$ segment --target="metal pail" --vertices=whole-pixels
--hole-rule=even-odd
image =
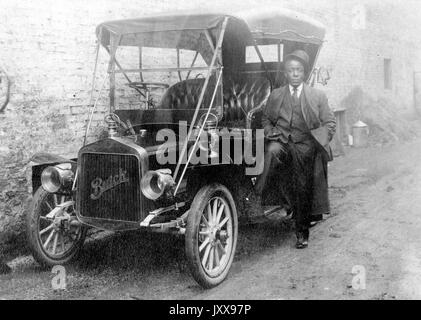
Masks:
[[[367,146],[369,133],[368,125],[363,122],[359,120],[352,126],[353,146],[356,147],[363,147]]]

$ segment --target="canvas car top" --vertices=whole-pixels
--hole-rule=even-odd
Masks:
[[[105,22],[99,25],[96,30],[97,38],[101,37],[101,42],[104,46],[109,45],[111,34],[118,36],[123,36],[132,34],[168,31],[195,30],[213,29],[217,27],[225,17],[229,17],[238,23],[245,33],[254,38],[265,36],[293,41],[321,44],[325,34],[325,27],[320,23],[307,16],[286,9],[274,8],[256,8],[256,9],[234,12],[224,12],[206,13],[195,11],[190,12],[168,13],[134,19],[117,20]],[[131,43],[126,41],[123,45],[139,45],[135,42]]]

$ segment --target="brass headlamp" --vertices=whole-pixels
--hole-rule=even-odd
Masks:
[[[72,163],[63,163],[55,166],[50,166],[44,169],[41,175],[41,183],[43,188],[47,191],[51,193],[63,192],[67,191],[71,191],[74,178],[74,173],[72,170]]]

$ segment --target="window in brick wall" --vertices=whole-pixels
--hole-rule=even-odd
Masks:
[[[391,59],[384,58],[384,88],[387,89],[392,89],[392,72]]]

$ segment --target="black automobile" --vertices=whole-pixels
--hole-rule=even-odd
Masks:
[[[304,49],[310,57],[312,71],[325,35],[324,27],[312,19],[290,11],[270,8],[233,13],[198,13],[166,14],[136,19],[105,22],[97,26],[98,51],[105,49],[110,56],[100,90],[92,90],[89,117],[84,144],[79,151],[77,159],[68,159],[49,154],[38,154],[33,157],[32,180],[34,192],[32,206],[27,217],[29,243],[34,257],[42,265],[49,266],[66,263],[77,256],[83,244],[88,227],[117,231],[144,229],[159,232],[170,232],[184,235],[187,258],[193,278],[203,287],[210,288],[222,282],[229,272],[236,250],[239,218],[249,216],[250,200],[247,196],[261,167],[263,133],[260,122],[262,111],[271,90],[285,84],[283,59],[286,55],[296,49]],[[104,131],[96,141],[87,143],[93,137],[90,128],[104,92],[108,93],[109,111],[105,116]],[[266,204],[282,206],[282,199],[271,197],[269,192],[265,198]],[[96,74],[100,65],[97,58],[95,66]],[[315,72],[309,72],[309,82]]]

